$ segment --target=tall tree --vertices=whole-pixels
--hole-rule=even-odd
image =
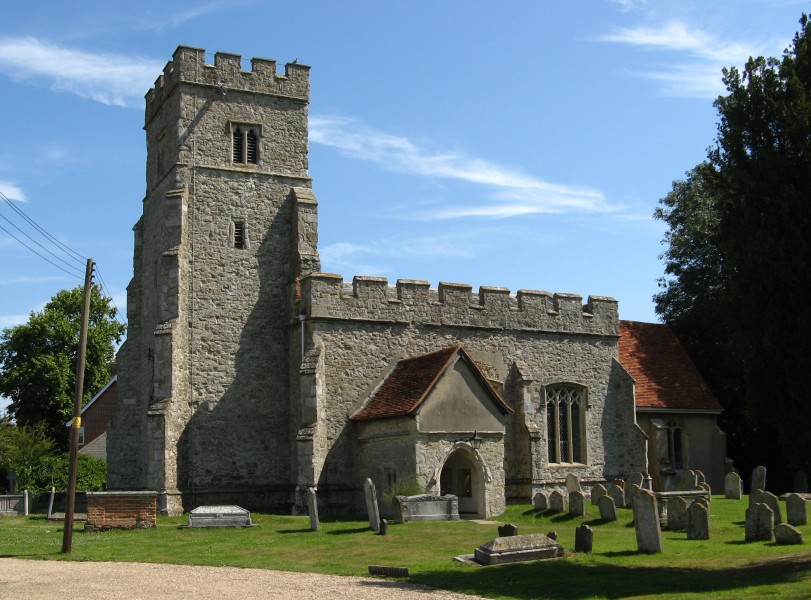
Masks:
[[[11,400],[8,412],[20,426],[31,426],[43,423],[48,435],[62,447],[66,446],[68,434],[65,424],[73,415],[75,376],[83,302],[83,292],[81,286],[74,289],[59,291],[40,312],[32,312],[27,323],[3,330],[0,336],[0,393]],[[116,310],[112,307],[110,299],[105,297],[94,286],[91,296],[83,402],[87,402],[109,379],[116,345],[122,338],[125,327],[115,319]]]
[[[728,93],[715,101],[719,114],[718,135],[707,161],[689,173],[685,181],[677,182],[654,216],[668,222],[666,272],[671,278],[663,283],[664,291],[656,296],[657,312],[678,332],[727,409],[743,415],[741,401],[745,399],[745,418],[738,419],[735,432],[741,449],[754,438],[769,439],[772,453],[780,449],[790,468],[808,467],[811,439],[806,430],[811,418],[811,403],[806,402],[805,369],[811,361],[811,309],[807,295],[811,285],[811,249],[807,239],[811,218],[811,25],[803,14],[800,30],[781,59],[750,58],[743,69],[724,69],[723,79]]]

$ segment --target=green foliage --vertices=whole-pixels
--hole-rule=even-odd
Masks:
[[[811,306],[806,295],[811,286],[811,245],[807,242],[811,219],[811,28],[805,14],[800,21],[801,28],[782,58],[751,58],[741,72],[734,68],[723,71],[727,93],[715,102],[719,115],[718,135],[706,161],[690,172],[685,180],[677,182],[654,215],[671,228],[665,238],[666,279],[662,280],[663,291],[655,297],[658,314],[673,327],[727,410],[725,418],[733,449],[742,454],[763,442],[754,461],[788,466],[790,470],[810,467],[811,439],[805,430],[811,419],[811,404],[806,401],[805,369],[811,360]]]
[[[66,452],[58,455],[45,457],[40,463],[37,478],[32,481],[30,489],[38,493],[49,491],[52,486],[59,490],[67,490],[68,486],[69,464],[70,454]],[[77,484],[75,488],[79,491],[103,491],[107,478],[107,463],[90,455],[78,454],[78,461]]]
[[[416,477],[411,477],[404,480],[396,482],[389,487],[383,496],[383,502],[385,506],[391,507],[393,502],[394,497],[399,495],[406,496],[416,495],[425,493],[425,491],[417,482]]]
[[[35,490],[34,482],[40,477],[43,462],[51,457],[54,452],[54,443],[47,435],[42,425],[31,427],[17,427],[6,425],[0,429],[0,472],[4,477],[7,472],[14,472],[16,476],[16,486],[18,490],[28,489]]]
[[[49,436],[61,447],[67,448],[68,430],[64,425],[74,415],[75,375],[80,333],[83,299],[83,289],[77,288],[58,292],[40,312],[32,312],[27,323],[3,330],[0,336],[0,393],[11,400],[8,411],[18,424],[24,426],[43,423]],[[92,290],[87,345],[83,402],[87,402],[109,379],[116,345],[122,338],[125,327],[116,321],[114,309],[109,298],[103,297],[95,286]]]

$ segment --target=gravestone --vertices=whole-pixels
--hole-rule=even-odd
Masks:
[[[686,529],[687,519],[687,513],[688,507],[685,498],[677,496],[673,497],[667,499],[666,509],[667,515],[667,527],[673,531],[680,531]]]
[[[803,471],[798,471],[795,475],[793,481],[793,488],[795,493],[809,493],[808,478],[807,474]]]
[[[606,488],[601,484],[595,484],[591,489],[590,496],[590,500],[592,505],[597,505],[600,498],[607,494]]]
[[[556,490],[550,494],[549,501],[549,508],[554,512],[564,512],[566,508],[565,505],[565,500],[563,495],[560,491]]]
[[[575,533],[575,552],[579,552],[588,553],[592,552],[593,544],[593,530],[587,525],[584,524],[576,528]]]
[[[738,474],[734,472],[730,472],[726,474],[724,482],[725,484],[725,499],[733,499],[740,500],[742,497],[742,480]]]
[[[638,490],[634,496],[633,505],[634,525],[639,552],[650,553],[658,553],[663,551],[663,541],[656,499],[652,492],[645,490]]]
[[[774,532],[775,541],[777,545],[796,545],[804,543],[803,534],[795,527],[786,523],[775,525]]]
[[[711,499],[711,486],[707,483],[698,483],[698,488],[706,492],[707,499]]]
[[[706,484],[706,478],[704,474],[701,470],[694,470],[694,472],[696,476],[696,482],[698,486],[701,486],[701,484]]]
[[[710,540],[709,519],[709,512],[706,506],[701,501],[694,501],[686,511],[686,532],[688,540]]]
[[[549,498],[546,492],[537,492],[533,499],[533,503],[536,510],[546,511],[549,507]]]
[[[807,525],[807,517],[806,500],[798,494],[794,493],[795,494],[789,494],[786,498],[786,522],[792,526]]]
[[[633,505],[633,499],[636,493],[643,488],[635,483],[630,484],[626,485],[625,492],[625,501],[627,505]]]
[[[773,494],[765,490],[762,495],[762,502],[769,506],[774,515],[774,526],[783,522],[782,515],[782,511],[779,499]]]
[[[566,482],[565,482],[567,490],[570,493],[574,491],[582,492],[582,488],[578,478],[574,474],[570,473],[566,475]]]
[[[317,532],[320,528],[320,522],[318,513],[317,498],[315,489],[311,487],[307,489],[307,495],[310,524],[310,529]]]
[[[479,546],[475,551],[474,558],[477,563],[484,565],[492,565],[551,558],[563,557],[564,551],[561,545],[544,534],[530,534],[505,537],[499,537]]]
[[[509,523],[502,526],[498,526],[498,537],[509,537],[518,535],[517,526],[511,523]]]
[[[380,518],[375,486],[371,480],[372,479],[366,478],[364,485],[365,498],[368,517],[371,529],[378,532],[380,528]]]
[[[633,472],[628,475],[625,484],[626,493],[630,485],[636,485],[640,488],[644,488],[644,475],[639,472]],[[630,499],[627,500],[630,501]]]
[[[750,493],[755,490],[766,490],[766,468],[763,466],[756,466],[753,470],[751,478],[751,482]]]
[[[381,519],[380,524],[379,536],[380,535],[387,535],[388,525],[388,521],[385,519]]]
[[[616,508],[626,508],[624,489],[615,483],[612,483],[608,488],[607,493],[613,500]]]
[[[610,496],[606,495],[598,499],[598,504],[601,520],[606,521],[617,521],[616,506],[614,501]]]
[[[53,508],[55,497],[55,487],[52,487],[50,493],[48,509],[47,514],[47,518],[49,521],[53,512]]]
[[[774,527],[773,517],[773,513],[767,505],[762,503],[757,503],[746,510],[745,525],[745,541],[771,541]]]
[[[569,495],[569,514],[571,515],[580,517],[585,516],[585,495],[580,491],[572,491]]]
[[[753,507],[755,504],[764,503],[764,490],[760,489],[753,489],[749,495],[749,507]]]
[[[679,473],[676,485],[677,490],[682,491],[691,491],[697,489],[697,477],[695,472],[691,470],[686,470]]]

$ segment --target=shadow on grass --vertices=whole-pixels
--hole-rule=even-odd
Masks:
[[[304,527],[306,528],[288,529],[281,529],[277,530],[276,529],[277,533],[283,534],[300,533],[304,533],[312,531],[309,527]]]
[[[749,566],[724,569],[605,565],[584,565],[562,560],[555,560],[496,566],[472,570],[426,572],[413,574],[409,581],[432,587],[479,595],[507,595],[517,598],[533,598],[542,597],[554,600],[571,600],[594,597],[613,599],[647,595],[659,596],[665,589],[670,597],[682,594],[705,594],[734,591],[752,586],[792,583],[811,576],[811,556],[797,556]],[[604,556],[628,556],[637,552],[615,552]]]
[[[344,529],[328,531],[326,533],[330,535],[340,535],[345,534],[360,533],[368,531],[374,533],[369,526],[365,527],[348,529]]]

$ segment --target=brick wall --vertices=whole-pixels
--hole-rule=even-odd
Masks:
[[[157,497],[156,492],[87,492],[87,520],[84,531],[103,531],[111,529],[133,529],[156,527]]]

